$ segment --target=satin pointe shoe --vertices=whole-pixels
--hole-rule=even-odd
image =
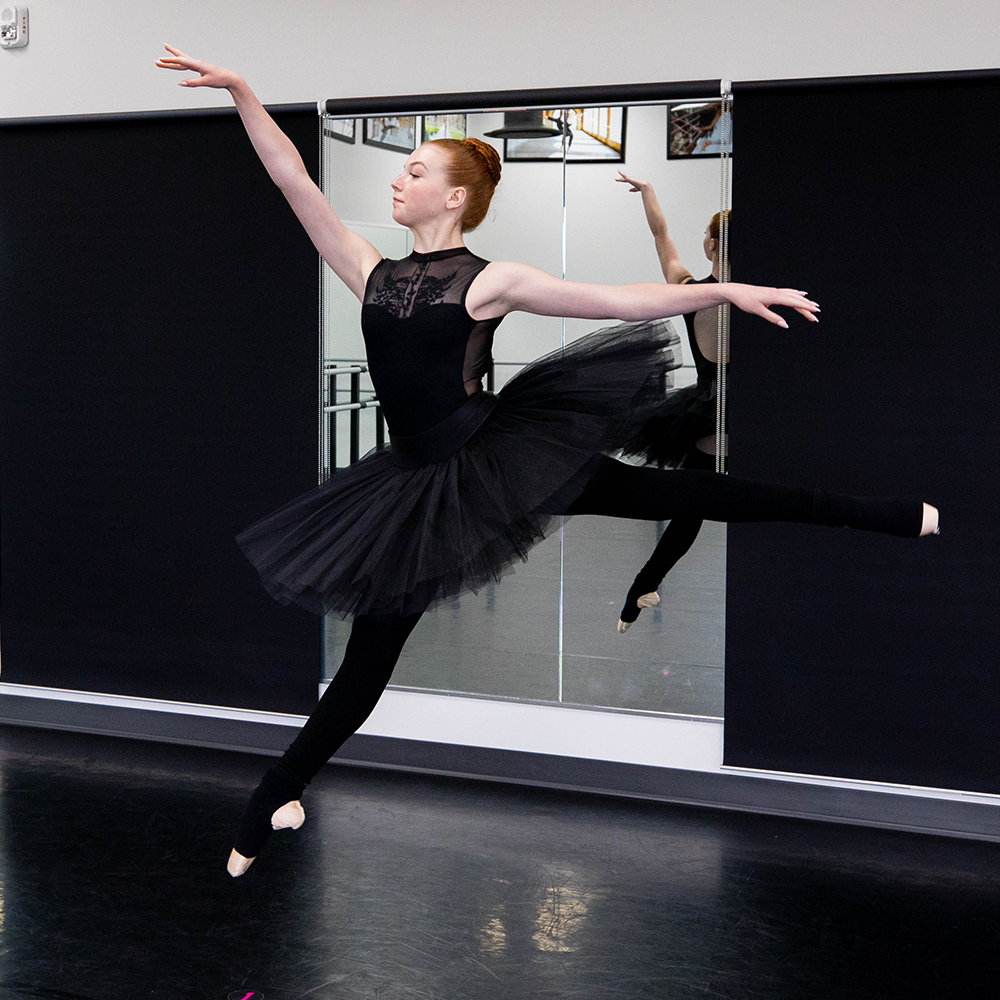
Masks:
[[[635,610],[630,620],[626,620],[626,616],[632,613],[629,598],[626,599],[626,605],[616,627],[619,634],[623,634],[628,630],[638,617],[639,612],[643,609],[653,607],[660,603],[660,598],[656,590],[642,594],[635,598],[634,603]]]
[[[283,829],[297,830],[304,824],[306,815],[299,799],[285,803],[271,815],[271,829],[275,831]],[[247,871],[257,855],[246,857],[234,848],[231,852],[227,865],[227,870],[232,877],[238,877]]]
[[[244,811],[227,865],[230,876],[237,877],[244,873],[259,853],[273,830],[288,829],[299,829],[305,821],[305,812],[299,799],[306,784],[291,779],[280,763],[266,772],[247,804]]]

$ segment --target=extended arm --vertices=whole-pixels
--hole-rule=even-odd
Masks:
[[[359,299],[363,298],[365,283],[370,272],[382,257],[374,246],[344,225],[308,173],[297,149],[269,115],[243,79],[234,72],[188,56],[176,49],[166,46],[171,55],[156,61],[160,68],[198,72],[199,76],[181,81],[180,85],[188,87],[206,86],[229,90],[254,148],[272,180],[281,190],[295,214],[326,262]]]
[[[615,181],[630,184],[629,192],[640,192],[648,225],[653,235],[656,249],[662,271],[667,282],[673,284],[682,284],[693,280],[691,272],[681,263],[678,250],[669,232],[665,217],[656,197],[655,191],[650,183],[636,177],[630,176],[619,170],[620,176]]]
[[[787,329],[787,322],[768,307],[783,306],[794,309],[810,321],[818,323],[819,306],[800,291],[734,283],[712,284],[671,284],[645,283],[616,286],[564,281],[536,268],[520,263],[494,262],[486,267],[470,286],[466,301],[468,312],[476,319],[494,318],[518,310],[537,314],[592,319],[644,320],[677,315],[728,303]]]

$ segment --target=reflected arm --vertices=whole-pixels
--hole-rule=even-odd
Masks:
[[[638,178],[629,176],[620,171],[618,180],[631,185],[630,192],[640,192],[648,225],[653,236],[660,265],[666,281],[672,284],[682,284],[693,280],[693,275],[682,263],[675,243],[670,235],[665,217],[652,185]]]

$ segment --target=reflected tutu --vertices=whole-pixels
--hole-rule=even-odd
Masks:
[[[625,445],[622,450],[624,455],[641,458],[646,464],[656,464],[668,468],[678,468],[682,466],[687,455],[702,438],[714,436],[716,427],[716,384],[714,380],[710,382],[701,382],[667,393],[661,404],[636,434]]]
[[[368,612],[410,614],[495,580],[530,551],[587,486],[602,455],[619,452],[664,405],[672,369],[678,366],[676,335],[665,321],[620,324],[591,334],[525,367],[497,394],[495,406],[471,437],[444,459],[413,468],[402,467],[389,448],[372,453],[244,531],[237,540],[271,594],[280,601],[342,616]]]

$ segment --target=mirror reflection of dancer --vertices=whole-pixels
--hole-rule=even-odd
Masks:
[[[573,142],[574,132],[570,124],[570,118],[571,112],[567,110],[562,110],[561,114],[548,114],[546,117],[556,125],[560,130],[560,134],[567,136],[567,148],[571,147]]]
[[[668,399],[667,412],[654,416],[626,447],[626,453],[640,455],[648,462],[671,468],[716,470],[716,365],[718,358],[718,307],[710,307],[683,315],[697,376],[696,384],[673,392]],[[638,573],[626,596],[617,628],[623,634],[636,621],[642,609],[659,605],[658,587],[669,571],[689,551],[702,527],[701,518],[677,517],[668,523],[649,560]],[[629,191],[641,193],[643,206],[665,280],[671,284],[718,283],[721,213],[716,213],[706,228],[703,239],[703,251],[713,267],[709,276],[697,280],[681,261],[653,187],[650,183],[619,170],[618,182],[630,185]]]
[[[736,284],[684,286],[661,284],[606,286],[563,281],[522,263],[488,263],[466,249],[462,235],[482,222],[501,171],[497,150],[478,139],[432,141],[415,149],[392,184],[394,220],[413,231],[415,251],[402,261],[385,260],[372,245],[344,225],[308,174],[296,148],[271,119],[240,76],[169,48],[161,68],[195,71],[181,86],[228,88],[260,159],[328,264],[363,303],[362,319],[369,369],[391,433],[391,448],[371,454],[248,529],[238,539],[272,594],[284,601],[354,617],[344,662],[298,736],[253,792],[243,815],[227,868],[234,877],[245,871],[273,829],[301,827],[305,815],[299,799],[307,783],[369,715],[388,682],[404,643],[426,607],[497,578],[537,542],[560,513],[591,513],[653,520],[693,514],[719,520],[784,520],[865,528],[916,537],[936,529],[937,510],[912,500],[850,497],[687,470],[672,472],[627,465],[607,458],[635,433],[660,399],[657,374],[673,364],[662,318],[727,302],[786,327],[788,323],[768,307],[786,306],[813,320],[818,307],[799,291]],[[503,316],[514,310],[592,319],[613,317],[634,321],[589,335],[521,370],[497,396],[483,392],[480,381],[489,366],[492,334]]]

